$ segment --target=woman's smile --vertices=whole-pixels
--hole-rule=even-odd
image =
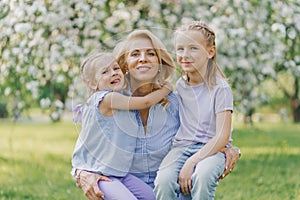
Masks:
[[[144,65],[140,65],[135,68],[140,72],[147,72],[152,69],[150,68],[152,67]]]

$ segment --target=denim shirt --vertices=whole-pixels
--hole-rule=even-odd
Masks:
[[[163,108],[163,106],[159,104],[150,107],[148,119],[147,124],[146,132],[145,134],[144,129],[140,115],[138,111],[134,111],[136,115],[137,123],[136,123],[138,131],[136,147],[132,165],[129,172],[134,175],[141,179],[145,182],[152,187],[154,187],[153,183],[156,176],[156,173],[162,160],[166,155],[169,151],[172,144],[173,139],[179,127],[179,105],[177,97],[174,93],[170,93],[167,97],[170,103],[167,108]]]

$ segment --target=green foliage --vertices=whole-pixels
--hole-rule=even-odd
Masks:
[[[4,122],[0,122],[0,172],[1,176],[0,183],[0,199],[12,199],[16,200],[31,199],[37,200],[68,199],[86,199],[80,189],[76,188],[75,183],[70,174],[71,166],[71,156],[78,134],[76,126],[71,123],[41,124],[17,124]],[[240,124],[236,124],[233,134],[234,145],[239,147],[242,152],[242,156],[231,174],[219,183],[215,200],[241,200],[256,199],[260,200],[269,199],[275,200],[288,199],[300,199],[300,185],[299,181],[300,177],[298,170],[300,163],[298,158],[300,153],[299,138],[300,126],[288,123],[255,123],[253,128]]]

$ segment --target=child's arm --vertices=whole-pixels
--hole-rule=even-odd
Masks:
[[[191,161],[197,163],[205,158],[218,152],[227,145],[228,141],[230,137],[231,128],[232,116],[232,112],[229,110],[219,113],[217,113],[216,118],[216,135],[205,145],[197,153],[190,157]]]
[[[216,119],[216,135],[196,153],[194,155],[187,159],[185,163],[180,171],[178,179],[178,182],[180,186],[182,191],[184,194],[188,194],[189,192],[192,188],[191,176],[195,167],[197,163],[207,157],[216,153],[226,146],[228,142],[230,135],[231,130],[232,112],[228,110],[217,114]]]
[[[118,92],[114,92],[107,94],[103,100],[103,103],[112,109],[129,110],[137,109],[138,110],[147,108],[157,103],[161,100],[173,90],[172,85],[169,83],[165,83],[162,88],[142,97],[136,97],[126,96],[119,93]]]

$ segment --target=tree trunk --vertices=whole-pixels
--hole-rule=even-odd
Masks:
[[[299,78],[297,77],[295,77],[294,84],[294,94],[291,100],[292,109],[293,113],[293,117],[294,123],[300,123],[300,104],[299,93],[300,89],[299,84]]]
[[[254,111],[255,111],[254,108],[251,108],[247,110],[245,116],[244,122],[252,126],[253,124],[253,119],[252,119]]]
[[[296,123],[300,123],[300,104],[298,99],[292,99],[292,107],[293,117],[293,121]]]

